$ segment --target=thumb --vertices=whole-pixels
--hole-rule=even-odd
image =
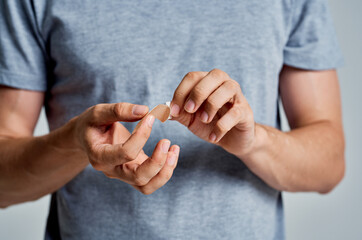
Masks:
[[[136,121],[142,118],[148,111],[148,107],[143,105],[139,105],[123,102],[118,103],[108,104],[98,104],[90,109],[91,113],[91,117],[90,122],[96,124],[108,124],[119,121],[128,122]]]

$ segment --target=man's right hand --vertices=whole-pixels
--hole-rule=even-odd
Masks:
[[[124,102],[112,104],[99,104],[89,108],[85,112],[71,120],[69,124],[74,124],[74,135],[75,144],[83,151],[87,154],[89,161],[95,170],[101,171],[108,177],[118,179],[130,184],[144,194],[151,194],[165,184],[171,177],[177,163],[180,148],[176,145],[170,146],[170,141],[166,139],[160,140],[155,148],[151,157],[148,157],[142,150],[150,135],[155,117],[149,114],[141,126],[132,134],[118,121],[131,122],[139,120],[147,114],[148,108],[142,105],[136,105]]]
[[[151,132],[154,117],[150,115],[148,120],[142,122],[141,127],[131,135],[128,130],[118,121],[136,121],[144,117],[148,111],[147,107],[127,103],[107,104],[100,104],[90,108],[61,127],[52,131],[46,135],[34,137],[33,132],[44,102],[45,92],[40,92],[0,86],[0,102],[7,102],[0,106],[0,209],[14,204],[37,199],[45,195],[56,191],[66,184],[84,169],[90,162],[95,169],[101,171],[109,177],[129,183],[144,194],[150,194],[165,184],[170,178],[176,165],[179,153],[179,147],[175,145],[170,148],[170,141],[166,139],[159,141],[151,157],[147,156],[142,150]]]

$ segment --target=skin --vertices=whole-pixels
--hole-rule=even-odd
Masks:
[[[338,78],[335,71],[306,71],[284,66],[280,76],[280,93],[291,128],[290,132],[284,133],[274,128],[254,123],[253,113],[244,96],[238,83],[230,78],[225,72],[215,69],[209,72],[191,72],[185,76],[176,90],[171,104],[173,119],[187,126],[189,130],[204,140],[215,144],[238,157],[258,176],[271,186],[279,190],[290,191],[314,191],[326,193],[332,190],[343,178],[344,170],[344,146]],[[160,140],[150,158],[141,150],[150,135],[154,118],[146,119],[135,133],[131,135],[119,121],[138,121],[149,111],[147,107],[128,103],[102,104],[93,106],[58,129],[38,138],[32,136],[44,98],[45,93],[0,87],[0,102],[7,102],[0,107],[0,206],[5,207],[18,203],[37,199],[60,188],[74,177],[90,163],[97,170],[101,171],[110,178],[115,178],[130,184],[144,194],[150,194],[166,184],[176,166],[180,148],[174,145],[169,148],[171,142],[166,139]],[[191,99],[195,104],[186,103]]]
[[[171,113],[174,119],[187,126],[190,131],[204,140],[218,145],[236,156],[248,166],[250,170],[272,187],[279,190],[295,192],[302,191],[316,191],[322,193],[326,193],[332,190],[343,178],[345,166],[344,155],[344,139],[341,116],[341,104],[337,74],[335,70],[323,71],[306,71],[285,66],[280,75],[280,94],[292,131],[285,133],[271,127],[255,123],[252,110],[242,92],[239,84],[223,71],[216,69],[209,72],[191,72],[186,75],[176,90],[171,105]]]
[[[99,104],[88,109],[80,115],[72,119],[62,127],[44,136],[34,138],[32,135],[44,98],[45,93],[0,87],[0,102],[7,102],[0,109],[0,206],[5,207],[14,204],[36,199],[57,190],[73,178],[90,163],[97,170],[101,171],[108,177],[118,179],[131,185],[144,194],[150,194],[165,184],[170,178],[177,163],[180,148],[176,145],[170,146],[170,141],[166,139],[159,140],[151,157],[147,156],[142,150],[151,132],[154,116],[150,115],[132,135],[119,121],[138,121],[148,112],[148,107],[129,103]]]

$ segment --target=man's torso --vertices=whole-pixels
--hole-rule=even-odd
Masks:
[[[289,0],[235,1],[101,1],[84,1],[58,0],[54,1],[35,1],[35,10],[42,35],[45,39],[51,60],[52,75],[49,81],[46,103],[46,110],[51,130],[57,128],[92,105],[107,102],[129,102],[153,106],[170,100],[182,77],[189,71],[208,71],[214,68],[222,69],[241,85],[242,90],[253,110],[256,122],[278,127],[278,76],[283,63],[283,49],[289,35],[290,5]],[[56,193],[56,204],[51,209],[57,208],[57,222],[62,238],[67,239],[277,239],[283,238],[283,217],[280,193],[270,187],[249,171],[240,160],[214,145],[205,142],[192,135],[186,128],[175,122],[169,121],[163,124],[156,123],[144,151],[150,155],[158,139],[166,138],[181,146],[180,160],[172,178],[166,185],[151,195],[144,196],[125,183],[109,179],[89,166],[78,176]],[[135,123],[125,123],[131,132]]]

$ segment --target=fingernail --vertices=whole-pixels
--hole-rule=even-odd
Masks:
[[[177,117],[178,116],[180,111],[180,107],[176,104],[173,104],[171,108],[171,116]]]
[[[167,164],[171,166],[173,166],[175,164],[176,160],[176,156],[177,155],[173,154],[169,156],[167,160]]]
[[[153,115],[149,115],[147,118],[147,120],[146,120],[149,127],[153,127],[152,126],[154,122],[155,118]]]
[[[144,115],[147,111],[147,107],[145,106],[139,105],[135,105],[132,110],[132,114],[135,115]]]
[[[216,134],[215,133],[211,133],[209,137],[210,141],[214,142],[216,139]]]
[[[176,146],[173,148],[173,152],[176,154],[178,154],[180,150],[179,146]]]
[[[185,110],[190,113],[193,112],[194,108],[195,108],[195,104],[193,100],[189,99],[191,100],[188,100],[185,106]]]
[[[206,111],[204,111],[201,115],[201,121],[205,123],[207,122],[209,117]]]
[[[170,141],[164,141],[162,144],[161,148],[163,153],[167,153],[169,149],[170,145]]]

